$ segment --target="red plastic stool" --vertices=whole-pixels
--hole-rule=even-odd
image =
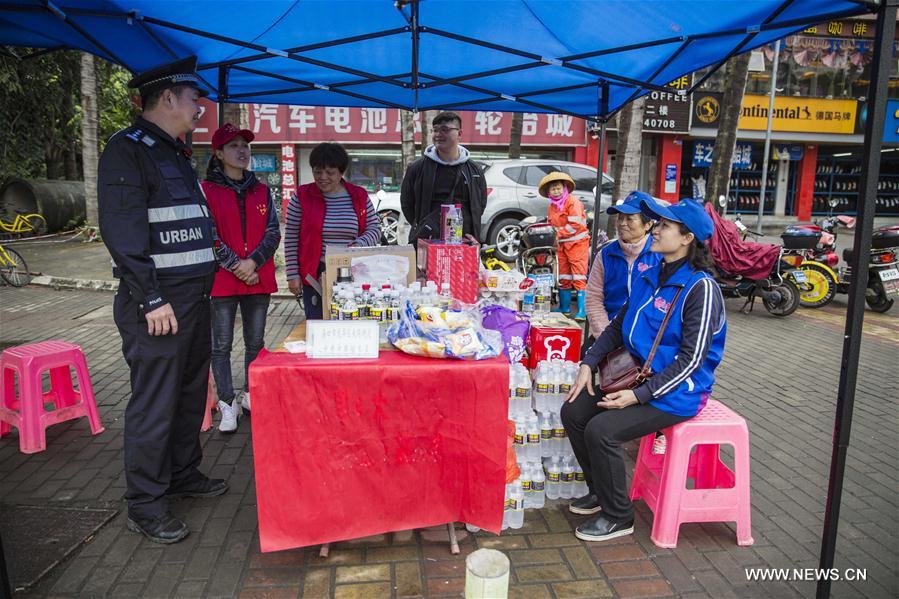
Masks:
[[[48,426],[84,416],[89,420],[92,434],[97,435],[105,430],[100,421],[84,355],[80,346],[63,341],[53,340],[45,342],[19,346],[4,350],[0,359],[0,370],[2,374],[2,385],[0,389],[0,437],[10,432],[12,425],[18,429],[20,451],[24,453],[35,453],[46,449],[45,431]],[[50,372],[51,389],[45,394],[42,389],[42,374],[45,370]],[[70,373],[70,367],[75,369],[79,390],[74,389]],[[51,401],[56,409],[47,412],[44,405]],[[14,375],[18,375],[19,393],[16,397]]]
[[[666,453],[654,456],[652,449],[655,433],[642,437],[630,492],[632,501],[642,497],[654,514],[651,538],[658,547],[676,548],[680,524],[686,522],[736,522],[737,545],[745,546],[754,544],[751,533],[749,440],[748,428],[744,419],[721,403],[711,400],[696,417],[663,430],[667,441]],[[720,460],[719,448],[722,443],[734,447],[735,473]],[[694,478],[694,488],[689,490],[686,486],[688,478]]]

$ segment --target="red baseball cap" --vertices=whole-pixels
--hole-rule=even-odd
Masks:
[[[251,143],[255,137],[251,131],[246,129],[242,130],[230,123],[226,123],[215,132],[212,138],[212,146],[213,150],[221,149],[226,144],[238,136],[243,137],[247,143]]]

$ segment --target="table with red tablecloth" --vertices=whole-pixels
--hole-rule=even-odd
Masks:
[[[440,360],[412,356],[396,351],[381,351],[379,360],[311,359],[302,354],[262,352],[249,368],[250,390],[253,400],[252,427],[261,550],[273,551],[461,521],[498,533],[501,527],[507,443],[508,362],[502,358],[479,361]]]

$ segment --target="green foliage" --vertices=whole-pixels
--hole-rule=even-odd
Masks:
[[[21,59],[35,50],[8,47],[0,56],[0,112],[3,116],[4,143],[0,145],[0,182],[10,177],[81,178],[80,165],[80,53],[76,51],[55,51],[32,58]],[[132,105],[126,84],[131,75],[119,67],[98,59],[98,79],[101,147],[115,131],[128,125],[132,116]]]

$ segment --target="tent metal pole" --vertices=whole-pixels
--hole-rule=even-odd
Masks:
[[[218,100],[218,126],[221,127],[225,124],[225,103],[228,97],[227,81],[228,79],[228,68],[223,66],[218,68],[218,82],[219,88],[217,96]]]
[[[775,42],[775,51],[772,66],[772,72],[770,88],[769,104],[766,125],[766,132],[764,144],[760,195],[756,229],[758,231],[762,231],[762,225],[763,217],[766,201],[769,159],[770,155],[771,135],[772,125],[774,110],[776,87],[780,48],[780,39]]]
[[[599,221],[603,219],[604,223],[608,220],[603,217],[604,213],[601,208],[601,203],[603,180],[604,156],[606,152],[607,136],[606,132],[607,120],[606,115],[609,103],[609,82],[601,81],[599,88],[600,128],[598,153],[596,169],[596,179],[594,199],[594,215],[591,228],[591,235],[588,270],[588,274],[592,267],[596,252],[596,244]]]
[[[819,567],[823,572],[833,568],[837,537],[843,481],[853,413],[865,304],[865,294],[868,278],[868,268],[880,165],[883,128],[885,120],[888,82],[899,0],[884,0],[877,13],[874,52],[868,94],[869,113],[865,126],[862,163],[857,210],[858,229],[853,243],[852,277],[844,338],[834,426],[832,455],[821,547]],[[825,576],[818,581],[816,595],[817,599],[827,599],[830,594],[831,580]]]
[[[419,46],[420,42],[419,21],[419,2],[413,1],[411,7],[411,69],[412,73],[411,77],[413,92],[413,106],[416,111],[419,106]]]

